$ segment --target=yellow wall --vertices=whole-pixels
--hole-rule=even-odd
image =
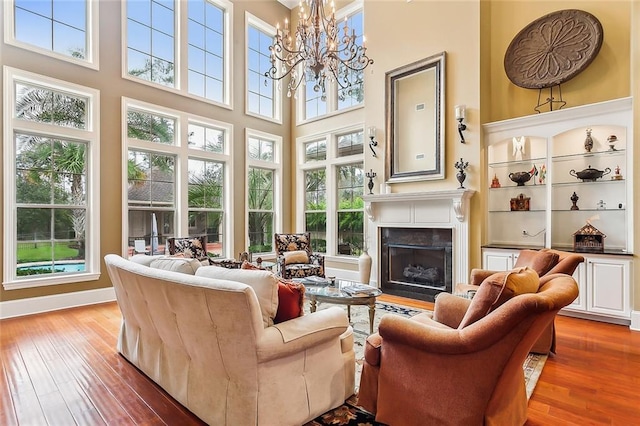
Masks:
[[[582,72],[562,85],[562,97],[567,103],[566,108],[630,96],[630,19],[631,1],[536,1],[512,0],[510,1],[490,1],[490,12],[483,16],[490,29],[490,49],[486,54],[490,55],[490,87],[482,86],[482,96],[490,97],[490,108],[488,122],[534,114],[534,108],[537,104],[538,90],[520,88],[509,81],[504,70],[504,55],[512,39],[529,23],[549,13],[564,9],[580,9],[592,14],[602,23],[604,36],[602,46],[594,61]],[[543,90],[543,99],[549,96],[549,90]],[[558,94],[554,90],[554,98]]]
[[[384,176],[385,73],[397,68],[442,52],[446,52],[445,65],[445,180],[392,184],[392,192],[418,192],[459,188],[454,165],[460,158],[470,162],[465,188],[480,190],[481,129],[480,124],[480,3],[476,1],[398,1],[365,1],[364,12],[368,54],[376,62],[366,72],[365,87],[366,99],[365,114],[366,120],[365,127],[374,126],[378,129],[378,157],[374,158],[367,152],[365,156],[365,169],[373,169],[380,177]],[[471,201],[471,267],[480,266],[480,234],[483,219],[480,208],[480,197],[477,193]],[[466,144],[460,144],[454,108],[456,104],[465,104],[467,130],[465,134]],[[410,151],[420,152],[421,138],[415,138],[415,148],[407,147]]]
[[[236,184],[234,196],[232,200],[234,212],[234,237],[232,243],[231,254],[246,250],[245,207],[245,129],[249,128],[283,136],[285,147],[289,144],[290,102],[284,102],[283,125],[245,115],[245,72],[245,10],[269,23],[281,22],[289,13],[289,9],[274,1],[234,2],[232,79],[233,83],[233,110],[217,107],[213,105],[121,78],[121,12],[121,1],[100,1],[100,71],[95,71],[4,44],[0,47],[0,64],[9,66],[94,88],[100,89],[101,149],[100,155],[101,171],[101,198],[100,202],[101,230],[101,258],[108,253],[122,253],[122,185],[120,181],[122,160],[121,137],[121,97],[124,96],[233,124],[233,180]],[[5,301],[108,287],[112,286],[102,263],[102,277],[97,281],[6,291],[0,287],[0,300]],[[291,172],[289,150],[284,149],[284,181],[288,180]],[[290,219],[290,211],[287,207],[282,213],[286,224]],[[291,199],[291,193],[285,187],[284,200]],[[0,35],[5,30],[0,18]],[[4,249],[0,244],[0,259]],[[0,261],[0,277],[3,268]]]

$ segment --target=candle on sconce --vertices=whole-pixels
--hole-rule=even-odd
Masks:
[[[455,116],[456,120],[464,119],[465,117],[465,105],[456,105],[455,108]]]
[[[374,126],[370,126],[372,127],[369,127],[368,132],[370,138],[375,138],[376,128]]]

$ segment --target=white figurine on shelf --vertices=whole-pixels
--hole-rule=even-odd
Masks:
[[[513,154],[515,161],[521,161],[523,160],[523,156],[525,153],[525,144],[526,138],[523,136],[519,137],[513,137]]]

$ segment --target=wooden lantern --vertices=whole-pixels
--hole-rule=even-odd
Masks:
[[[591,223],[587,222],[587,224],[582,227],[573,234],[573,249],[577,252],[604,252],[604,239],[606,235],[593,226]]]

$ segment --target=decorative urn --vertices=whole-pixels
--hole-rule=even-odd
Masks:
[[[600,170],[593,168],[589,164],[589,167],[577,172],[573,169],[569,171],[570,175],[582,180],[584,182],[590,181],[593,182],[607,174],[611,172],[611,170],[608,166],[605,170]]]
[[[508,175],[511,180],[517,184],[517,186],[524,186],[524,184],[530,180],[532,176],[528,171],[522,171],[520,172],[513,172]]]

